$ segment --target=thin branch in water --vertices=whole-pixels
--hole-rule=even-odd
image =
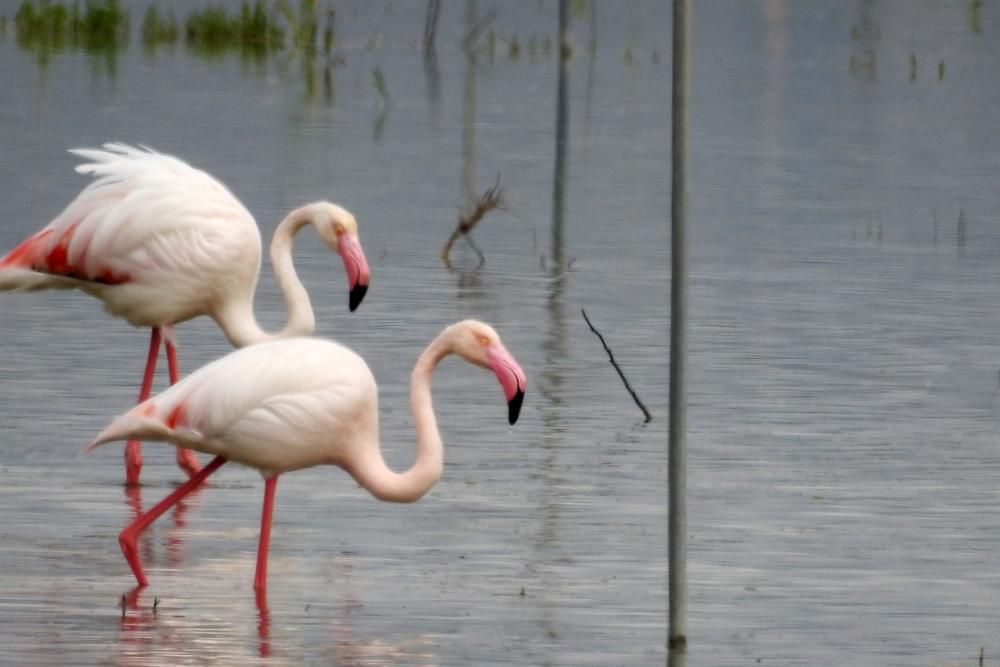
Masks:
[[[644,423],[651,421],[652,417],[649,412],[630,385],[624,374],[616,362],[612,352],[601,333],[594,327],[583,308],[580,309],[584,319],[592,332],[598,337],[608,356],[610,362],[613,366],[630,394],[637,405],[643,413],[645,417]]]
[[[446,265],[450,265],[449,258],[451,247],[458,238],[464,237],[480,258],[480,264],[485,263],[485,256],[473,242],[469,234],[486,214],[496,209],[507,210],[503,197],[503,191],[500,185],[500,178],[498,174],[496,183],[479,198],[470,212],[460,215],[458,224],[443,247],[441,255],[443,261]]]
[[[480,249],[473,241],[471,234],[466,233],[464,237],[466,241],[473,250],[477,255],[479,259],[479,263],[477,267],[478,268],[485,264],[485,255]]]

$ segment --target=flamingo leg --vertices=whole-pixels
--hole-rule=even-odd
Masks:
[[[151,331],[151,336],[146,365],[138,399],[139,404],[144,401],[150,396],[161,339],[160,329],[155,327]],[[126,472],[126,486],[138,486],[140,474],[142,464],[142,458],[140,442],[136,440],[129,440],[126,444],[124,453]]]
[[[260,536],[259,541],[254,587],[255,591],[262,591],[266,590],[267,565],[274,500],[277,480],[277,476],[265,479],[265,484]]]
[[[177,462],[180,468],[186,472],[189,477],[193,477],[201,470],[201,466],[193,450],[177,447]],[[179,379],[179,369],[175,344],[174,343],[172,333],[166,336],[165,345],[168,365],[170,384],[172,385],[177,383]]]
[[[266,591],[262,589],[255,589],[255,601],[258,612],[258,623],[259,653],[261,657],[268,657],[270,653],[269,631],[270,617],[266,596]]]
[[[123,553],[137,581],[139,586],[145,586],[149,583],[142,568],[138,553],[137,542],[138,537],[151,523],[168,509],[199,486],[206,478],[227,461],[224,457],[218,456],[194,476],[158,503],[147,512],[139,516],[122,531],[119,536],[119,543]]]

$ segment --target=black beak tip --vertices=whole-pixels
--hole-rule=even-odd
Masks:
[[[368,290],[368,284],[355,284],[355,287],[349,291],[349,311],[354,312],[363,300]]]
[[[524,394],[519,388],[514,397],[508,401],[509,414],[508,415],[509,424],[511,425],[515,424],[518,419],[521,408],[523,402]]]

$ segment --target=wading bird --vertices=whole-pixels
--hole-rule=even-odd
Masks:
[[[307,292],[295,274],[291,255],[293,235],[310,223],[330,249],[340,254],[348,276],[350,311],[360,305],[369,285],[369,268],[358,238],[356,219],[347,210],[327,202],[311,203],[290,212],[275,230],[270,249],[274,274],[284,297],[289,320],[283,329],[272,334],[261,329],[253,315],[253,300],[261,263],[261,236],[253,216],[220,181],[173,156],[120,144],[106,144],[103,149],[77,149],[69,151],[91,162],[76,166],[76,172],[96,177],[53,221],[0,258],[0,290],[28,291],[52,288],[76,288],[101,300],[106,310],[135,326],[152,327],[149,350],[138,401],[149,397],[161,339],[165,339],[171,385],[179,379],[172,325],[206,314],[216,321],[231,344],[238,347],[275,339],[309,335],[315,330],[315,320]],[[131,441],[125,448],[126,484],[138,484],[142,462],[139,442]],[[193,452],[178,449],[178,464],[191,476],[201,468]]]
[[[338,465],[379,500],[411,503],[426,493],[442,476],[443,446],[436,422],[431,397],[431,372],[444,357],[453,354],[496,373],[508,403],[509,423],[517,421],[526,385],[526,375],[489,325],[469,319],[445,328],[420,355],[410,377],[410,403],[417,434],[416,461],[410,469],[398,474],[386,466],[379,445],[376,383],[366,363],[355,352],[329,340],[301,338],[265,343],[238,350],[205,366],[158,395],[114,419],[85,450],[89,451],[100,444],[131,438],[169,442],[216,456],[197,474],[128,526],[118,535],[121,549],[140,586],[148,585],[136,549],[138,536],[159,516],[229,460],[258,469],[266,481],[254,589],[265,590],[271,519],[277,478],[282,473],[323,464]]]

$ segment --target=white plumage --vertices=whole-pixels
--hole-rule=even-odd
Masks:
[[[332,463],[364,433],[369,444],[377,443],[377,385],[367,365],[356,353],[332,341],[314,338],[296,338],[258,344],[227,355],[197,370],[159,395],[140,404],[111,423],[97,439],[103,441],[132,438],[169,441],[259,469],[265,477],[325,463]]]
[[[261,237],[252,215],[221,182],[177,158],[145,149],[112,142],[102,149],[75,149],[70,152],[89,161],[75,169],[94,178],[56,218],[0,259],[0,290],[31,291],[49,288],[77,288],[101,300],[106,310],[136,326],[153,327],[149,356],[139,400],[148,396],[159,347],[161,329],[166,330],[172,382],[178,379],[170,326],[201,315],[213,317],[233,345],[239,347],[263,341],[312,334],[316,325],[308,295],[295,273],[291,258],[292,238],[304,225],[313,224],[322,240],[342,258],[349,282],[349,307],[353,311],[364,297],[369,281],[369,269],[358,239],[356,218],[343,208],[325,201],[308,204],[291,212],[277,227],[271,245],[272,266],[288,310],[287,325],[274,334],[261,329],[253,313],[253,300],[261,263]],[[138,483],[141,455],[136,441],[126,451],[127,483]],[[181,466],[192,475],[199,467],[193,457],[181,453]]]
[[[86,449],[112,441],[133,438],[167,441],[217,456],[203,470],[123,530],[118,539],[139,585],[147,584],[136,547],[138,536],[152,521],[187,494],[226,461],[236,461],[259,469],[266,480],[255,588],[263,589],[266,576],[267,546],[276,481],[280,473],[322,464],[338,465],[380,500],[409,503],[422,497],[440,478],[443,468],[443,448],[432,405],[430,389],[432,369],[447,355],[453,354],[496,373],[508,402],[508,418],[511,424],[517,420],[526,387],[526,375],[489,325],[469,319],[446,328],[419,356],[410,379],[410,402],[417,434],[417,456],[412,468],[399,474],[386,467],[379,444],[377,387],[368,367],[359,356],[338,343],[312,338],[297,338],[263,343],[236,351],[200,369],[156,397],[147,400],[111,422]]]

